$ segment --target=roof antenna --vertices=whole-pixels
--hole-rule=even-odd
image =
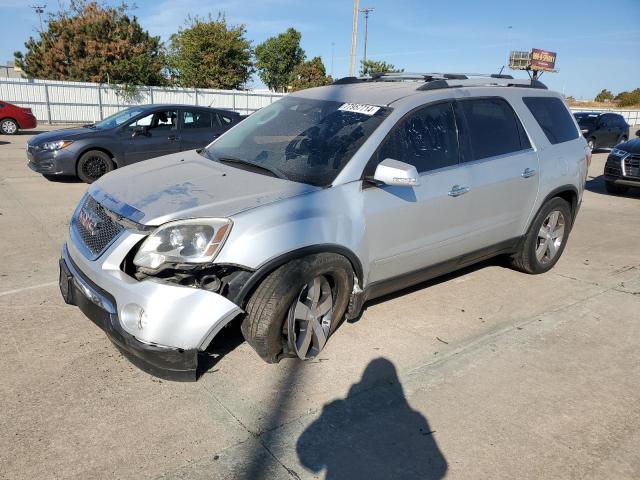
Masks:
[[[502,75],[502,73],[504,69],[505,66],[503,64],[500,69],[498,75]]]

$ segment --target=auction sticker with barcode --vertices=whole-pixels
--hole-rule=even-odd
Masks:
[[[360,104],[350,103],[346,103],[341,105],[338,110],[351,112],[355,113],[359,113],[371,116],[375,114],[376,112],[380,110],[380,107],[371,105]]]

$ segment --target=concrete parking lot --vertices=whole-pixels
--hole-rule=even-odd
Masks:
[[[0,478],[314,479],[563,478],[640,479],[640,188],[621,198],[606,194],[601,176],[606,153],[595,154],[582,207],[563,257],[551,273],[532,277],[509,269],[496,259],[369,304],[359,321],[343,324],[317,360],[303,364],[290,359],[273,366],[262,362],[232,326],[216,341],[211,367],[197,383],[182,384],[158,380],[134,368],[80,311],[63,303],[57,288],[57,262],[70,216],[86,185],[72,181],[52,182],[28,170],[24,151],[30,132],[12,137],[0,136],[0,362]]]

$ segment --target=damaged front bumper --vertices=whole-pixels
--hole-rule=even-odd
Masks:
[[[108,269],[110,262],[89,261],[75,250],[73,244],[65,244],[60,261],[60,290],[66,303],[78,306],[83,313],[103,330],[120,351],[134,364],[144,371],[158,377],[178,381],[195,381],[198,376],[198,358],[218,332],[242,310],[238,306],[218,294],[198,289],[161,283],[152,280],[138,281],[127,276],[123,272]]]

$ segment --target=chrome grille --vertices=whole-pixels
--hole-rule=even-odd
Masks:
[[[80,207],[76,211],[71,223],[71,229],[78,241],[82,243],[81,247],[85,249],[88,257],[96,258],[125,230],[124,226],[114,220],[107,214],[107,210],[94,199],[90,195],[86,195]]]
[[[629,156],[624,159],[624,166],[625,176],[632,177],[640,178],[640,155],[632,155],[634,156]]]

